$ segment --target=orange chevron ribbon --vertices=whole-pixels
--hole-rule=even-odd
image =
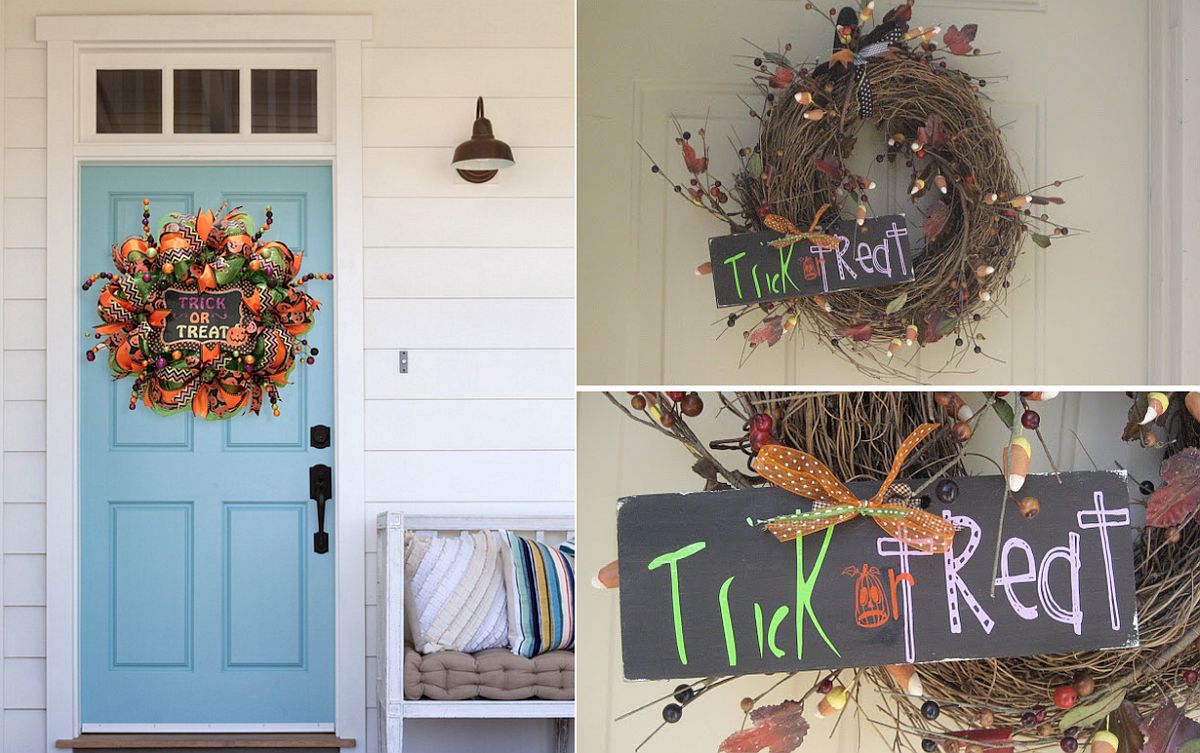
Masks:
[[[782,489],[812,500],[813,506],[809,512],[780,516],[764,521],[765,527],[781,541],[790,541],[809,533],[817,532],[860,515],[871,517],[892,537],[915,549],[930,553],[944,553],[950,551],[955,531],[954,525],[944,518],[907,505],[887,502],[889,489],[898,476],[905,460],[914,448],[937,428],[939,424],[921,424],[903,441],[894,459],[889,473],[877,492],[869,500],[860,500],[842,483],[826,465],[808,453],[779,445],[765,445],[752,461],[752,468],[763,477]]]

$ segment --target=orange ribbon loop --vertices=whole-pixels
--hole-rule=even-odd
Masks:
[[[922,424],[903,441],[894,459],[889,473],[876,493],[869,500],[860,500],[842,483],[826,465],[808,453],[779,445],[766,445],[750,464],[755,471],[778,487],[814,501],[810,512],[780,516],[764,521],[765,527],[781,541],[790,541],[809,533],[817,532],[860,515],[870,517],[893,538],[917,550],[930,553],[944,553],[950,551],[955,531],[954,526],[946,519],[911,506],[886,502],[889,490],[911,451],[933,431],[938,428],[938,424]]]

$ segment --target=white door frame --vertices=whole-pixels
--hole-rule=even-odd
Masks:
[[[1200,57],[1193,52],[1200,47],[1200,13],[1183,0],[1152,0],[1148,3],[1150,64],[1148,81],[1150,122],[1148,150],[1150,198],[1149,236],[1150,246],[1148,278],[1147,378],[1161,384],[1183,384],[1197,381],[1200,370],[1200,327],[1189,316],[1195,281],[1200,279],[1200,250],[1195,245],[1200,226],[1200,214],[1191,209],[1200,201],[1200,176],[1195,168],[1199,152],[1189,139],[1200,127]]]
[[[46,661],[47,751],[54,751],[56,739],[72,738],[80,733],[78,627],[78,437],[78,279],[78,177],[81,164],[117,160],[128,163],[139,159],[324,163],[333,167],[335,369],[335,664],[335,733],[358,741],[355,750],[364,750],[366,725],[364,537],[364,432],[362,208],[362,40],[372,37],[371,16],[301,15],[238,16],[234,25],[224,16],[179,15],[38,16],[35,37],[47,45],[47,266],[66,275],[47,279],[47,394],[70,388],[71,399],[47,401],[47,442]],[[333,52],[334,117],[332,138],[318,143],[253,140],[204,144],[81,143],[78,137],[80,90],[78,57],[82,49],[107,46],[143,47],[146,39],[186,40],[199,46],[245,46],[249,43],[282,46],[325,47]]]

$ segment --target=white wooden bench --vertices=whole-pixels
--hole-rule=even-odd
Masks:
[[[405,624],[404,605],[404,535],[406,530],[426,535],[458,535],[463,531],[504,529],[553,544],[561,543],[574,530],[575,522],[573,516],[528,516],[420,515],[389,512],[377,515],[377,662],[377,702],[382,753],[402,753],[404,719],[497,719],[534,718],[555,720],[555,753],[566,753],[570,746],[571,720],[575,715],[575,701],[518,700],[504,701],[482,699],[461,701],[405,700],[403,689],[403,651]]]

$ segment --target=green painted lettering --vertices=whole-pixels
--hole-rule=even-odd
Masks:
[[[776,658],[781,658],[785,655],[785,651],[778,647],[776,640],[777,631],[781,623],[787,616],[789,612],[789,608],[785,605],[778,608],[773,615],[768,630],[768,646]]]
[[[821,638],[834,653],[840,657],[840,653],[831,642],[820,624],[812,605],[812,593],[836,526],[831,526],[826,529],[824,539],[810,575],[805,578],[804,569],[803,544],[805,536],[796,537],[796,622],[797,660],[803,660],[803,647],[805,615],[807,614]]]
[[[755,286],[756,294],[756,298],[762,299],[762,293],[757,273],[757,263],[752,268],[752,278]]]
[[[648,565],[648,570],[654,570],[665,564],[669,566],[669,570],[671,585],[674,627],[678,653],[681,663],[685,665],[688,663],[686,652],[681,615],[681,609],[678,579],[678,562],[706,548],[706,542],[701,541],[693,543],[675,551],[660,556],[651,561]]]
[[[754,609],[757,633],[759,658],[763,657],[764,640],[763,623],[763,614],[761,605],[755,601]]]
[[[782,280],[782,292],[787,292],[789,282],[793,290],[799,290],[800,288],[790,276],[790,262],[795,244],[789,244],[786,248],[786,257],[784,248],[779,248],[781,274]]]
[[[731,266],[735,287],[738,297],[742,298],[743,296],[740,285],[740,281],[736,262],[747,255],[744,251],[737,254],[726,259],[723,263]]]
[[[737,665],[737,658],[733,627],[728,602],[728,591],[735,577],[731,575],[723,584],[719,593],[719,602],[729,665],[732,667]]]

